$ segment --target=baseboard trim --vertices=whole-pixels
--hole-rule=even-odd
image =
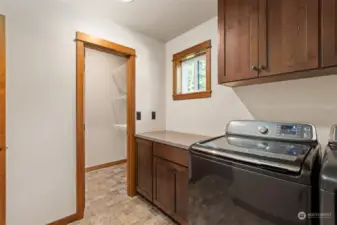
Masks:
[[[89,172],[105,168],[117,165],[126,163],[128,161],[125,159],[117,161],[114,162],[111,162],[95,166],[89,167],[84,170],[87,172]]]
[[[80,216],[76,213],[74,214],[61,219],[48,224],[46,225],[67,225],[78,220],[82,219],[83,217]]]

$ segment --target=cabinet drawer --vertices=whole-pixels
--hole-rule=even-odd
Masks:
[[[187,167],[188,167],[189,161],[189,151],[178,148],[172,146],[166,145],[159,143],[154,143],[154,150],[153,154],[156,156],[167,160],[181,165]]]

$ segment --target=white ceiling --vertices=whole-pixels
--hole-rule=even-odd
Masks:
[[[116,22],[129,28],[162,41],[168,41],[179,35],[217,15],[217,0],[136,0],[132,3],[123,3],[119,0],[61,0],[70,3],[78,3],[78,7],[81,7],[83,10],[88,9],[92,12],[94,10],[109,17]]]

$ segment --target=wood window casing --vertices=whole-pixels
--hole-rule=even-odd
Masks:
[[[6,144],[6,37],[5,33],[6,31],[6,27],[5,16],[0,15],[0,225],[6,225],[6,153],[7,149]]]
[[[211,97],[211,40],[209,40],[177,53],[173,55],[173,61],[172,59],[173,65],[173,100],[183,100],[190,99],[207,98]],[[206,90],[204,91],[199,91],[187,93],[177,93],[177,82],[178,84],[177,77],[177,70],[182,68],[181,67],[182,61],[193,58],[205,54],[206,56]]]

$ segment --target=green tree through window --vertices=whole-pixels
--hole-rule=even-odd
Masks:
[[[199,86],[198,89],[201,90],[205,90],[206,88],[206,60],[199,60],[198,63],[198,82]]]

